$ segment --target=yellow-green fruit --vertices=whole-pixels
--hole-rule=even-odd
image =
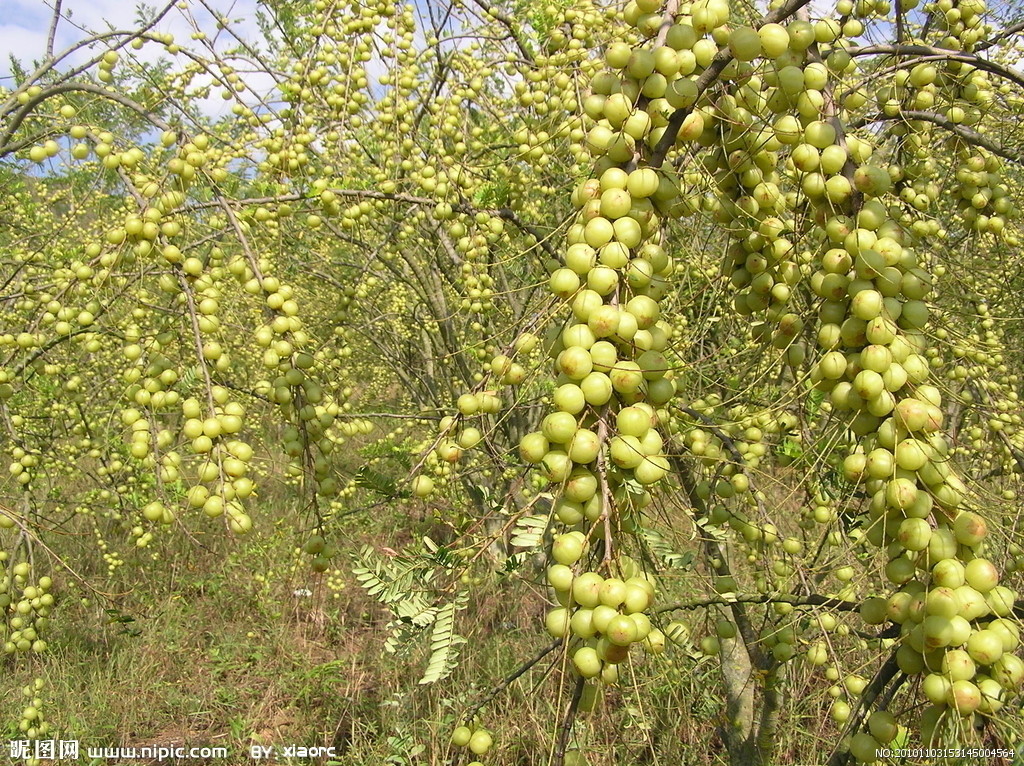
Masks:
[[[470,751],[477,755],[484,755],[489,751],[493,743],[492,735],[486,730],[480,729],[473,733],[468,744]]]
[[[426,497],[430,495],[434,488],[434,483],[433,479],[425,475],[419,475],[413,479],[412,488],[413,494],[418,497]]]
[[[570,610],[566,608],[557,608],[549,611],[546,616],[545,621],[546,630],[553,638],[561,638],[565,636],[569,630],[570,618]]]
[[[878,761],[878,757],[877,752],[880,746],[878,741],[871,734],[864,732],[859,732],[852,737],[850,744],[850,753],[859,761],[863,763],[874,763]]]
[[[559,536],[552,542],[552,555],[557,563],[563,564],[569,566],[577,562],[582,555],[584,548],[585,539],[581,533],[568,533]]]
[[[577,649],[573,656],[573,663],[578,672],[585,678],[594,678],[600,674],[602,666],[602,662],[595,649],[591,647],[582,647]]]
[[[618,646],[627,646],[636,641],[638,636],[637,626],[635,621],[630,616],[624,615],[618,615],[611,620],[608,625],[605,634],[609,641]]]

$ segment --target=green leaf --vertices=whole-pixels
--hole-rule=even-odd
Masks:
[[[694,563],[695,557],[693,551],[677,552],[668,540],[657,531],[644,528],[642,532],[643,538],[652,554],[667,566],[671,568],[684,569],[690,569]]]
[[[454,622],[456,613],[467,604],[465,596],[461,594],[456,599],[438,610],[431,633],[431,653],[425,672],[419,683],[428,684],[440,681],[448,677],[457,665],[460,646],[466,643],[466,639],[455,632]]]
[[[782,441],[779,447],[779,452],[784,455],[796,459],[800,458],[803,454],[802,446],[797,442],[791,439],[785,438]]]
[[[544,534],[549,522],[549,516],[545,514],[525,516],[518,521],[512,532],[511,541],[512,546],[527,548],[536,548],[542,543]]]

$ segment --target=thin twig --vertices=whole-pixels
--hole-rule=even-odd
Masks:
[[[857,602],[817,595],[799,596],[784,594],[771,595],[765,594],[738,594],[734,596],[717,596],[712,598],[696,599],[678,602],[660,607],[655,611],[662,613],[671,611],[696,609],[711,606],[728,606],[734,604],[764,604],[783,603],[795,606],[815,606],[833,609],[840,611],[857,611],[861,605]]]
[[[51,22],[48,34],[46,49],[46,55],[48,59],[52,59],[57,26],[61,16],[61,12],[62,0],[55,0],[53,16]]]
[[[876,700],[898,673],[897,685],[902,685],[906,678],[905,674],[899,674],[899,668],[896,658],[896,653],[894,649],[885,663],[879,669],[861,696],[856,711],[852,715],[846,731],[854,731],[860,727],[864,719]],[[851,761],[852,755],[849,750],[841,750],[835,749],[828,762],[828,766],[844,766]]]
[[[980,146],[997,155],[1017,164],[1024,165],[1024,155],[1014,152],[1010,149],[997,143],[991,139],[961,124],[955,123],[939,113],[919,110],[902,110],[898,114],[891,116],[880,113],[864,116],[849,122],[849,128],[857,128],[877,122],[888,121],[923,121],[933,123],[953,133],[970,144]]]
[[[572,697],[560,730],[559,738],[555,754],[554,766],[564,766],[564,760],[576,715],[583,692],[585,681],[584,677],[579,677],[576,681]]]
[[[962,62],[1009,80],[1024,88],[1024,75],[1012,68],[1003,66],[992,61],[973,54],[924,45],[893,44],[880,44],[857,47],[851,47],[846,50],[853,57],[873,55],[916,56],[934,56],[946,60]]]
[[[514,671],[489,690],[484,696],[467,711],[465,718],[470,721],[480,710],[491,702],[502,692],[550,653],[562,645],[563,639],[558,639],[545,647],[537,654],[522,664]]]

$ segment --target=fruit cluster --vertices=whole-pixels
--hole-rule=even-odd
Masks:
[[[20,736],[32,741],[49,739],[52,735],[51,723],[44,718],[42,695],[46,685],[44,679],[38,677],[33,679],[32,683],[22,688],[22,694],[25,699],[25,706],[22,710],[18,726]],[[25,759],[26,766],[39,766],[44,763],[44,759],[35,757],[35,750],[31,747],[29,757]]]
[[[458,747],[466,747],[474,756],[484,756],[490,751],[493,745],[493,738],[490,731],[473,723],[457,727],[452,733],[452,743]],[[475,760],[467,766],[483,766],[481,761]]]
[[[38,653],[46,650],[47,642],[43,637],[47,630],[55,601],[51,591],[53,583],[50,577],[42,575],[34,585],[30,580],[32,571],[28,562],[9,563],[6,552],[0,552],[0,562],[7,564],[0,582],[0,607],[3,611],[4,620],[0,625],[0,638],[3,642],[3,653],[8,654],[31,652]]]
[[[571,532],[556,539],[553,545],[553,555],[557,562],[547,569],[547,580],[561,606],[550,610],[546,617],[547,632],[556,638],[575,638],[572,659],[574,668],[584,678],[599,678],[606,684],[616,684],[619,674],[618,665],[626,659],[633,644],[642,644],[649,652],[658,653],[664,649],[664,636],[658,628],[653,628],[646,612],[654,596],[654,587],[651,580],[638,574],[635,564],[625,556],[619,563],[626,572],[633,573],[625,580],[613,577],[605,578],[595,572],[588,572],[575,576],[571,566],[577,563],[583,550],[573,559],[579,540],[579,534]]]

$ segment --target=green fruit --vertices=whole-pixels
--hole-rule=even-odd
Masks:
[[[546,436],[541,432],[531,432],[522,437],[519,446],[519,453],[521,458],[526,462],[532,464],[540,463],[548,452],[550,445]]]
[[[419,475],[413,479],[412,490],[414,495],[421,498],[429,496],[432,492],[434,488],[434,482],[429,476],[423,475]]]
[[[651,602],[651,597],[645,588],[627,582],[625,596],[623,602],[623,608],[627,614],[638,614],[643,612],[647,609]]]
[[[601,449],[601,442],[597,434],[587,429],[580,429],[575,431],[569,443],[568,450],[569,457],[576,463],[585,465],[595,461]]]
[[[1024,678],[1024,661],[1012,654],[1005,654],[992,665],[989,672],[992,678],[998,682],[1003,688],[1011,691],[1019,688]]]
[[[879,741],[869,733],[863,732],[857,732],[852,738],[850,742],[850,752],[859,762],[866,763],[874,763],[878,761],[878,757],[877,753],[880,747]]]
[[[569,476],[573,468],[573,464],[570,458],[564,451],[558,450],[549,450],[543,458],[540,464],[543,474],[550,482],[559,484],[565,481]]]
[[[572,570],[567,566],[560,564],[555,564],[548,567],[547,572],[547,582],[557,591],[567,592],[572,588],[574,581],[574,576]]]
[[[549,288],[552,293],[561,298],[567,299],[574,295],[579,289],[581,284],[579,276],[569,268],[561,268],[554,272],[549,279]]]
[[[961,511],[954,520],[953,528],[955,537],[960,544],[973,547],[979,544],[987,534],[987,525],[983,518],[973,512]]]
[[[1004,651],[1003,644],[1003,637],[994,630],[983,629],[972,633],[966,644],[967,651],[972,659],[976,662],[983,665],[991,665],[1001,657]]]
[[[604,634],[607,630],[612,620],[620,615],[615,608],[604,604],[600,604],[593,609],[592,623],[597,632]]]
[[[668,458],[662,455],[655,455],[646,458],[643,462],[634,469],[634,476],[639,483],[643,485],[648,485],[653,484],[661,480],[669,471],[671,467]]]
[[[629,469],[634,469],[646,458],[640,441],[636,436],[627,435],[613,437],[609,444],[609,457],[618,466]]]
[[[946,694],[945,703],[964,717],[971,715],[980,707],[982,701],[980,689],[970,680],[961,679],[952,682]]]
[[[572,581],[572,591],[575,602],[583,607],[592,609],[602,602],[600,596],[604,580],[600,575],[594,572],[584,572]]]
[[[616,578],[608,578],[603,581],[599,590],[600,603],[613,608],[618,608],[624,601],[627,591],[626,585],[620,580]]]
[[[588,647],[581,647],[574,652],[573,657],[573,663],[577,671],[585,678],[592,678],[596,677],[600,674],[602,666],[602,661],[594,648]]]
[[[729,49],[737,60],[746,62],[754,60],[762,54],[762,46],[761,37],[757,31],[749,27],[742,26],[734,28],[730,33],[729,40]]]
[[[570,620],[570,610],[566,608],[557,608],[549,611],[546,616],[545,621],[545,626],[548,633],[555,638],[561,638],[565,636],[569,630]]]
[[[593,623],[593,612],[589,609],[577,609],[573,614],[570,623],[570,628],[574,636],[584,639],[588,639],[594,636],[597,631]]]
[[[967,584],[982,594],[986,593],[993,589],[999,582],[998,572],[993,564],[986,559],[976,558],[967,563],[965,570],[965,577]]]
[[[638,634],[636,622],[627,615],[616,615],[609,623],[605,631],[603,632],[610,642],[618,646],[627,646],[638,640]]]
[[[584,539],[581,533],[572,532],[567,534],[560,535],[553,540],[552,547],[552,555],[558,563],[568,566],[576,563],[582,555],[584,548]]]
[[[493,744],[493,740],[491,735],[487,730],[480,729],[472,734],[468,744],[470,751],[476,755],[484,755],[489,751]]]
[[[844,724],[849,719],[851,712],[850,706],[845,702],[841,700],[837,700],[833,703],[830,714],[833,720],[840,725]]]

